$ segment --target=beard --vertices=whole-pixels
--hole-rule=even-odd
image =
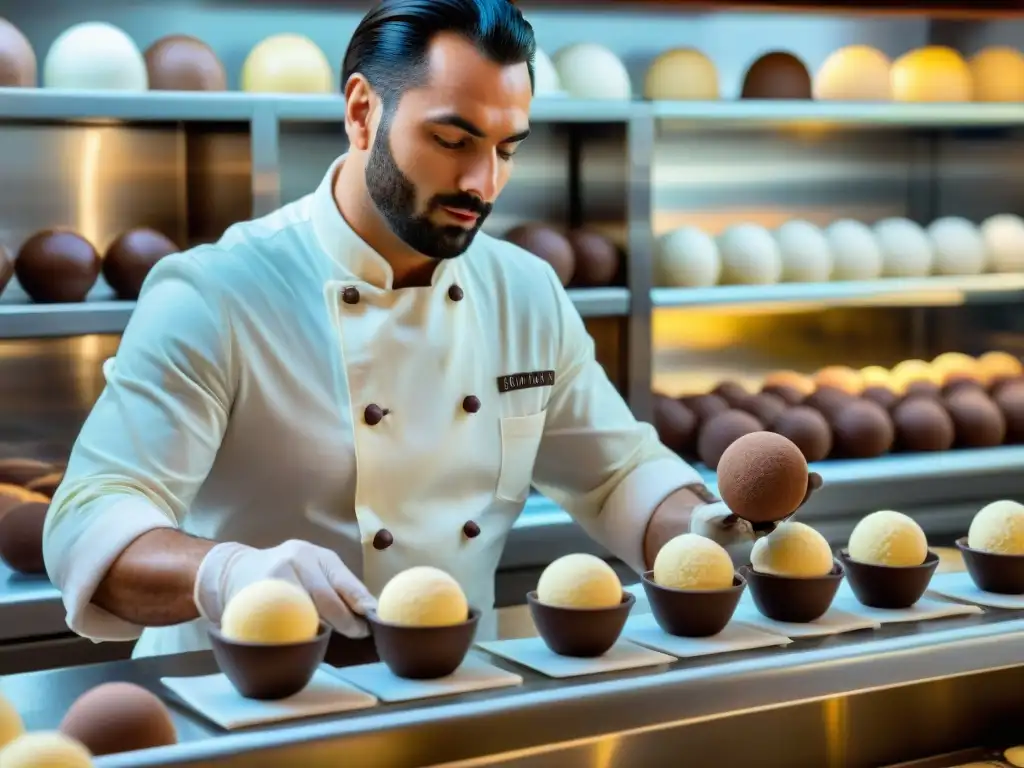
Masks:
[[[415,187],[398,166],[391,151],[389,141],[389,122],[386,116],[381,120],[366,168],[365,179],[370,198],[392,232],[407,245],[427,257],[438,260],[456,258],[467,250],[493,207],[468,193],[453,193],[437,195],[430,199],[422,212],[417,212]],[[439,225],[430,220],[430,214],[443,206],[462,209],[476,213],[479,217],[471,229],[454,225]]]

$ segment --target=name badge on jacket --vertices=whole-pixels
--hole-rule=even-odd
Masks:
[[[498,393],[506,393],[526,389],[549,386],[553,386],[555,382],[555,370],[542,370],[504,375],[497,378]]]

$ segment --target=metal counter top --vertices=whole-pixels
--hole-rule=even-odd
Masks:
[[[389,768],[410,768],[525,749],[608,734],[654,729],[687,720],[715,718],[735,711],[773,707],[845,693],[883,688],[924,680],[1024,665],[1024,618],[1015,612],[989,611],[981,615],[912,624],[886,625],[881,629],[795,642],[787,647],[684,660],[663,668],[557,681],[497,659],[495,663],[523,675],[522,687],[398,705],[383,704],[371,710],[268,727],[225,733],[175,701],[159,682],[160,677],[207,674],[216,670],[211,655],[202,653],[102,664],[4,677],[0,683],[0,691],[14,702],[30,729],[55,728],[70,704],[80,694],[103,681],[126,680],[145,686],[170,703],[181,741],[177,746],[97,759],[97,768],[144,768],[158,766],[336,766],[340,754],[348,765],[385,765]]]

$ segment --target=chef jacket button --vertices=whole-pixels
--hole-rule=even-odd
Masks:
[[[462,404],[463,409],[468,413],[473,414],[477,413],[481,408],[481,402],[479,398],[473,395],[465,397]]]
[[[380,529],[375,535],[372,543],[375,550],[385,550],[393,544],[394,538],[392,534],[386,529]]]
[[[389,409],[384,409],[376,404],[369,404],[364,410],[364,422],[370,426],[374,426],[380,423],[384,417],[389,413]]]
[[[448,290],[448,295],[451,300],[456,302],[461,301],[464,297],[464,292],[462,288],[456,284],[452,284]]]
[[[360,296],[358,289],[352,286],[346,286],[342,292],[342,300],[347,304],[352,305],[359,304]]]
[[[472,520],[465,523],[463,527],[463,534],[469,539],[477,538],[481,532],[480,526]]]

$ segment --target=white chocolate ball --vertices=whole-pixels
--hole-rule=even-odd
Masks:
[[[829,280],[832,272],[832,258],[827,238],[818,226],[803,220],[791,220],[783,224],[774,232],[779,248],[783,266],[782,279],[787,282],[825,282]]]
[[[1002,102],[1017,103],[1024,102],[1024,56],[1016,49],[1006,46],[991,46],[980,51],[968,62],[973,81],[973,97],[975,102]]]
[[[894,100],[905,102],[934,102],[951,103],[972,101],[973,92],[973,79],[969,67],[958,52],[945,46],[928,46],[906,53],[893,63],[891,73]]]
[[[311,39],[298,34],[284,33],[270,36],[253,47],[244,61],[240,78],[241,90],[248,92],[285,94],[290,93],[326,94],[333,92],[333,69],[325,54]]]
[[[12,703],[5,697],[0,694],[0,751],[7,744],[14,740],[24,732],[24,725],[21,717],[19,713]]]
[[[593,43],[581,43],[562,48],[552,57],[563,89],[572,97],[582,99],[629,100],[632,96],[632,86],[628,72],[622,61],[609,48]]]
[[[867,45],[852,45],[837,50],[828,57],[816,74],[813,85],[814,98],[820,100],[867,101],[889,101],[892,97],[890,74],[891,60],[880,51]]]
[[[253,582],[240,589],[228,602],[221,618],[221,631],[225,638],[240,642],[279,644],[288,644],[305,642],[316,637],[319,627],[319,616],[312,599],[304,589],[293,583],[280,579],[266,579]]]
[[[655,280],[657,285],[663,287],[708,287],[718,284],[721,272],[721,261],[717,244],[712,236],[697,227],[685,226],[662,235],[656,242],[655,255]]]
[[[973,549],[996,554],[1011,555],[1024,555],[1024,505],[1010,500],[1001,500],[990,503],[977,513],[970,524],[968,535],[968,546]]]
[[[458,582],[446,572],[430,566],[414,566],[395,575],[382,589],[378,602],[377,615],[382,621],[396,625],[426,627],[449,626],[466,622],[469,616],[469,607],[464,593]]]
[[[682,48],[664,52],[653,61],[645,76],[644,95],[648,100],[717,100],[719,96],[719,76],[714,63],[700,51],[690,48]]]
[[[562,88],[557,71],[550,57],[538,47],[535,52],[534,63],[534,97],[542,97],[564,96],[565,94]]]
[[[824,576],[831,572],[834,566],[834,562],[830,546],[827,541],[819,532],[807,525],[793,521],[781,523],[773,532],[757,540],[751,551],[751,565],[756,572],[785,577],[803,578]]]
[[[132,39],[121,29],[105,22],[86,22],[71,26],[60,35],[50,47],[43,65],[43,83],[46,88],[86,90],[148,91],[148,72],[143,55]]]
[[[674,537],[658,551],[653,567],[653,579],[656,584],[672,589],[685,590],[722,590],[732,586],[735,576],[733,563],[727,551],[719,544],[711,539],[692,533],[686,533]]]
[[[933,250],[933,271],[940,275],[976,275],[985,271],[987,262],[985,242],[977,226],[965,218],[949,216],[935,220],[926,230]]]
[[[883,269],[882,274],[887,277],[923,277],[931,274],[933,263],[933,253],[931,244],[923,228],[907,218],[894,217],[877,222],[873,228],[882,256]]]
[[[581,609],[600,609],[621,605],[623,594],[622,586],[617,574],[607,562],[591,554],[576,553],[563,556],[550,563],[541,574],[537,588],[537,600],[543,604],[557,607]]]
[[[851,281],[874,280],[881,276],[883,264],[882,254],[874,233],[871,228],[861,222],[849,219],[841,219],[829,225],[824,232],[832,259],[832,270],[831,279],[835,281]]]
[[[989,271],[1001,273],[1011,273],[1024,272],[1024,219],[1014,214],[1005,213],[995,215],[982,222],[980,231],[986,247],[987,257],[987,264]]]
[[[718,245],[722,263],[722,278],[724,283],[766,285],[778,283],[782,275],[782,259],[778,245],[769,231],[760,225],[752,224],[740,224],[729,227],[718,237]]]
[[[91,768],[93,764],[90,753],[80,742],[59,732],[40,731],[21,735],[0,751],[0,768]]]

